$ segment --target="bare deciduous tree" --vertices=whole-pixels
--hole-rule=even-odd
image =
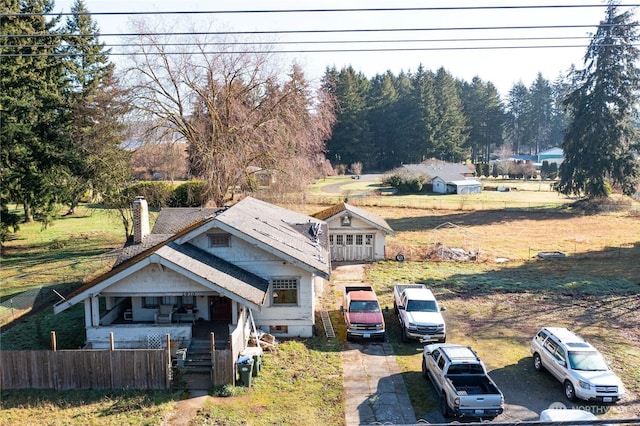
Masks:
[[[132,56],[134,63],[130,69],[138,108],[163,126],[181,134],[187,142],[191,175],[206,181],[206,197],[216,206],[222,205],[233,196],[234,189],[246,186],[250,171],[258,168],[291,177],[301,182],[300,176],[317,176],[321,167],[325,141],[329,138],[335,118],[327,93],[322,91],[315,97],[299,66],[293,65],[286,76],[274,67],[274,62],[268,52],[252,53],[235,53],[231,51],[233,45],[217,44],[214,50],[209,42],[192,38],[187,47],[181,46],[182,51],[171,51],[174,40],[161,39],[157,33],[141,26],[137,32],[144,35],[134,41],[135,49],[144,54]]]

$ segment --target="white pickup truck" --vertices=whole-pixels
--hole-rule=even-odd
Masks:
[[[446,325],[443,317],[441,313],[446,308],[439,306],[432,292],[423,284],[396,284],[394,287],[394,310],[398,316],[401,328],[401,339],[404,343],[410,339],[416,339],[422,342],[431,342],[435,341],[443,343],[446,341]]]
[[[432,344],[425,346],[423,350],[422,373],[425,378],[429,378],[440,397],[440,404],[442,413],[444,417],[462,416],[493,419],[504,411],[504,397],[496,385],[488,375],[482,362],[471,348],[464,346],[452,344]]]

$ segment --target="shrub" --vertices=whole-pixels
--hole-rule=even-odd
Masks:
[[[170,203],[171,207],[198,207],[206,205],[207,200],[204,194],[205,182],[198,180],[191,180],[180,185],[174,189]]]
[[[126,190],[127,197],[132,200],[137,196],[144,196],[151,208],[158,209],[167,206],[171,199],[173,190],[171,185],[167,182],[140,182],[129,186]]]
[[[401,193],[415,193],[423,191],[424,188],[428,181],[427,175],[403,171],[383,177],[383,185],[391,186],[397,189]]]

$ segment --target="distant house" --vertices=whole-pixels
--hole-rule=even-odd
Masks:
[[[558,164],[558,165],[564,161],[564,154],[562,148],[558,147],[555,147],[542,151],[537,154],[521,154],[513,155],[505,161],[530,161],[539,169],[544,161],[547,161],[549,163],[554,163]]]
[[[541,165],[545,161],[550,163],[554,163],[561,164],[564,160],[564,154],[562,148],[558,147],[556,147],[537,153],[537,165]]]
[[[216,330],[223,346],[231,339],[235,341],[234,352],[242,351],[252,330],[259,329],[276,336],[291,337],[310,337],[314,330],[316,294],[330,277],[331,267],[327,226],[324,221],[247,197],[229,208],[170,208],[162,210],[150,233],[147,203],[141,196],[133,204],[134,222],[134,241],[125,247],[111,270],[83,286],[53,307],[56,314],[78,303],[84,304],[85,314],[86,343],[88,348],[107,348],[113,335],[116,348],[145,348],[158,343],[167,334],[186,345],[198,335],[205,336]]]
[[[480,193],[482,189],[480,181],[474,177],[474,172],[468,167],[462,164],[448,163],[435,163],[431,164],[413,164],[403,165],[402,168],[412,172],[427,175],[432,186],[433,192],[445,194],[459,194]]]
[[[311,216],[326,222],[328,227],[331,261],[369,261],[383,260],[385,257],[386,235],[396,235],[386,221],[382,218],[363,209],[344,203],[340,203],[314,214]]]

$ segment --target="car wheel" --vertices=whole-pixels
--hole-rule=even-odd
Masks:
[[[406,330],[403,326],[401,329],[401,342],[406,343],[408,341],[408,337],[406,333]]]
[[[533,364],[535,369],[539,371],[541,371],[545,368],[544,367],[542,364],[541,358],[539,354],[538,353],[534,353],[533,358]]]
[[[564,387],[565,395],[568,400],[573,401],[576,399],[574,386],[573,385],[568,379],[566,382],[565,380]]]
[[[446,341],[446,336],[444,337],[443,338],[438,340],[439,343],[445,343]]]
[[[422,374],[425,379],[427,379],[429,378],[428,374],[429,374],[426,366],[426,362],[423,356],[422,363]]]
[[[444,390],[442,396],[441,394],[440,403],[442,415],[446,418],[449,418],[453,416],[453,415],[450,409],[446,400],[446,396],[444,394]]]

